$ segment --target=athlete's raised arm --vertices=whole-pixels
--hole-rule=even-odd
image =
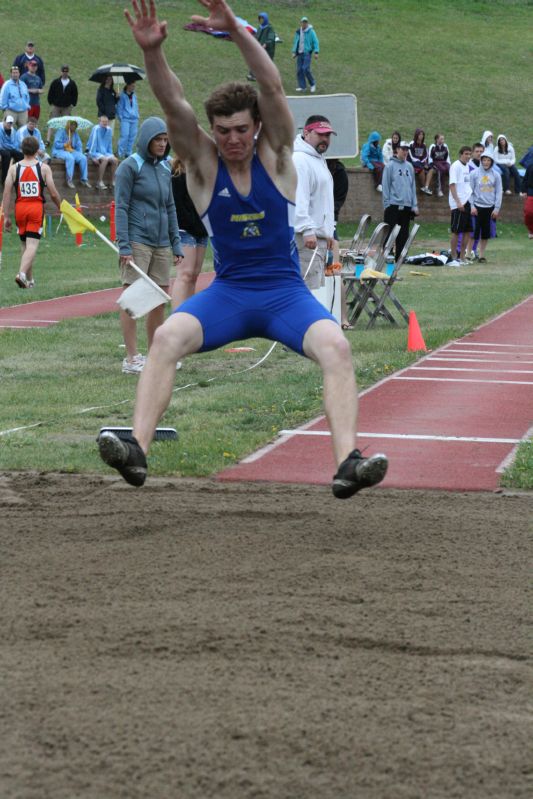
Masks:
[[[142,50],[149,83],[166,116],[170,145],[184,162],[198,162],[204,153],[214,152],[214,145],[211,139],[200,127],[192,108],[186,99],[181,81],[170,68],[163,51],[162,45],[168,34],[166,21],[158,21],[155,0],[132,0],[133,17],[127,9],[124,13],[136,41]]]

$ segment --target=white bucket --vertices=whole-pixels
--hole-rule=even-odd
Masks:
[[[120,296],[117,301],[120,306],[128,315],[134,319],[139,319],[158,306],[164,304],[170,300],[169,295],[165,292],[147,276],[139,270],[139,278],[126,289]]]

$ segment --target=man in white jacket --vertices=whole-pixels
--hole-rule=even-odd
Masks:
[[[296,194],[295,229],[301,272],[309,289],[316,289],[324,284],[324,274],[328,249],[332,248],[334,229],[334,211],[333,180],[324,156],[329,146],[331,134],[336,135],[327,117],[314,115],[307,118],[302,135],[297,136],[294,143],[293,161],[296,168],[298,179]]]

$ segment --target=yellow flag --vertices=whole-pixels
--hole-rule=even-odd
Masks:
[[[72,234],[82,233],[86,231],[96,232],[95,226],[65,200],[61,201],[60,209]]]

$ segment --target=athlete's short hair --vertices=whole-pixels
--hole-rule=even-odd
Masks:
[[[258,95],[256,89],[250,85],[239,82],[229,82],[217,87],[206,101],[204,105],[209,122],[212,126],[215,116],[223,116],[228,117],[240,111],[249,110],[254,122],[260,121],[260,116],[258,104]]]
[[[35,155],[39,149],[39,143],[36,137],[32,136],[27,136],[22,139],[21,145],[21,150],[24,155]]]

